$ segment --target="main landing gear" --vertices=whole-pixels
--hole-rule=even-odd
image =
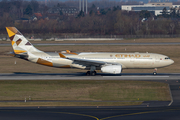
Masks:
[[[95,72],[96,68],[95,66],[90,66],[90,71],[87,71],[86,75],[89,76],[95,76],[96,74],[96,70]]]
[[[87,71],[86,75],[89,76],[95,76],[96,75],[96,71]]]
[[[158,74],[157,73],[157,68],[155,68],[153,74],[154,75]]]

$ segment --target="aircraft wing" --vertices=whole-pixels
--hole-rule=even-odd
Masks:
[[[73,61],[73,64],[77,64],[85,66],[94,66],[109,65],[121,65],[118,63],[113,63],[109,62],[99,61],[88,59],[83,59],[75,58],[67,57],[63,55],[60,53],[59,52],[60,56],[60,57],[68,59]]]

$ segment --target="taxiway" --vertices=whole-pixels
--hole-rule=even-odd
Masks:
[[[5,120],[22,120],[26,119],[33,120],[41,120],[39,119],[46,120],[83,120],[81,119],[90,120],[121,120],[119,119],[128,120],[155,120],[160,120],[158,119],[167,120],[171,120],[169,119],[175,120],[179,120],[180,116],[180,107],[176,105],[176,107],[160,107],[146,108],[148,107],[140,108],[136,107],[128,108],[99,108],[95,107],[89,108],[87,107],[75,108],[61,107],[63,108],[49,107],[43,107],[37,108],[39,107],[33,108],[35,107],[29,108],[12,108],[0,109],[0,119]]]

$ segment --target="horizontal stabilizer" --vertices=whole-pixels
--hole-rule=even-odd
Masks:
[[[66,58],[66,56],[65,56],[61,53],[59,53],[59,56],[62,58]]]

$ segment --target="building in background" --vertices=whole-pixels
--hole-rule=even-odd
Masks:
[[[146,4],[143,5],[155,5],[157,7],[165,7],[169,6],[169,8],[172,8],[173,7],[173,3],[171,2],[150,2]]]
[[[140,11],[145,10],[149,11],[155,15],[158,16],[156,15],[161,15],[162,13],[162,11],[165,7],[168,13],[169,11],[170,13],[170,9],[173,8],[179,8],[180,6],[180,5],[174,5],[170,2],[151,2],[153,3],[149,3],[142,5],[122,5],[121,8],[122,10],[131,11],[138,11],[136,12]]]
[[[75,16],[79,13],[77,8],[76,7],[62,6],[60,7],[54,7],[49,9],[48,12],[50,14],[54,14],[55,13],[56,14],[70,16]]]

